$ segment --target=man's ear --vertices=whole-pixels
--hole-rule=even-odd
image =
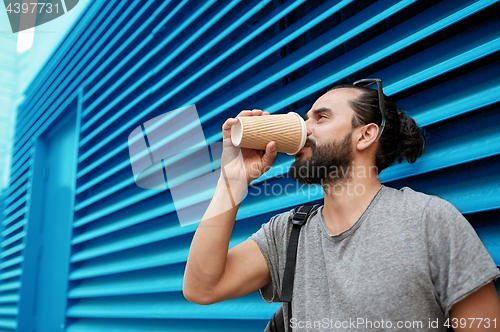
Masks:
[[[364,150],[368,148],[373,145],[378,135],[379,129],[377,125],[373,123],[371,123],[366,125],[359,128],[360,130],[360,135],[358,139],[356,148],[360,151]]]

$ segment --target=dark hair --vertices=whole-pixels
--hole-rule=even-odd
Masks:
[[[376,156],[376,165],[379,173],[384,169],[392,165],[397,160],[400,164],[405,157],[409,163],[414,163],[421,156],[424,148],[426,139],[423,132],[416,123],[414,119],[405,115],[388,97],[384,95],[385,99],[386,125],[380,138]],[[371,123],[381,126],[382,118],[379,108],[378,91],[370,88],[346,84],[336,86],[330,90],[345,88],[357,89],[363,92],[355,99],[350,100],[349,103],[355,114],[352,119],[352,124],[353,128]]]

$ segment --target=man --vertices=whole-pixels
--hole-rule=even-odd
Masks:
[[[324,206],[316,211],[302,228],[299,240],[292,304],[292,317],[286,330],[308,331],[349,330],[430,330],[447,331],[446,324],[458,330],[498,330],[500,322],[500,303],[493,282],[500,274],[494,263],[469,223],[452,205],[439,198],[415,192],[408,188],[397,190],[380,185],[377,174],[395,161],[406,158],[413,163],[421,154],[425,140],[418,126],[385,97],[383,105],[377,91],[359,86],[347,85],[333,89],[319,98],[305,116],[307,131],[307,144],[297,155],[289,175],[300,182],[320,184],[324,190]],[[243,162],[231,163],[239,150],[230,143],[230,128],[238,122],[230,118],[222,125],[224,148],[221,162],[224,169],[213,198],[194,236],[185,272],[183,292],[187,300],[200,304],[209,304],[246,295],[259,289],[266,302],[279,301],[286,254],[286,247],[291,228],[289,220],[291,211],[274,217],[249,239],[228,250],[229,242],[238,207],[226,206],[227,190],[235,197],[242,197],[249,183],[264,173],[272,164],[276,156],[275,142],[268,142],[265,152],[241,148]],[[267,116],[260,110],[242,111],[238,116]]]

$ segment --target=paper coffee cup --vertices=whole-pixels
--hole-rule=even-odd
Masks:
[[[275,141],[277,151],[286,153],[290,155],[294,155],[300,151],[305,144],[307,136],[307,131],[305,123],[302,117],[293,111],[286,114],[282,114],[255,116],[247,116],[237,117],[239,123],[231,127],[231,139],[234,146],[238,146],[242,148],[249,148],[253,149],[264,150],[268,142]]]

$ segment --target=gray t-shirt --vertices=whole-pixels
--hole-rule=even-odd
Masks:
[[[302,228],[299,239],[292,305],[292,326],[294,331],[361,331],[366,330],[447,331],[443,325],[453,304],[500,276],[498,269],[474,230],[458,210],[445,200],[405,188],[398,190],[382,186],[366,210],[352,227],[333,236],[324,223],[321,208],[312,214],[309,220]],[[259,246],[269,267],[272,281],[260,290],[265,302],[279,302],[284,271],[287,245],[292,225],[289,221],[292,211],[275,216],[251,237]],[[286,304],[284,310],[287,319]]]

